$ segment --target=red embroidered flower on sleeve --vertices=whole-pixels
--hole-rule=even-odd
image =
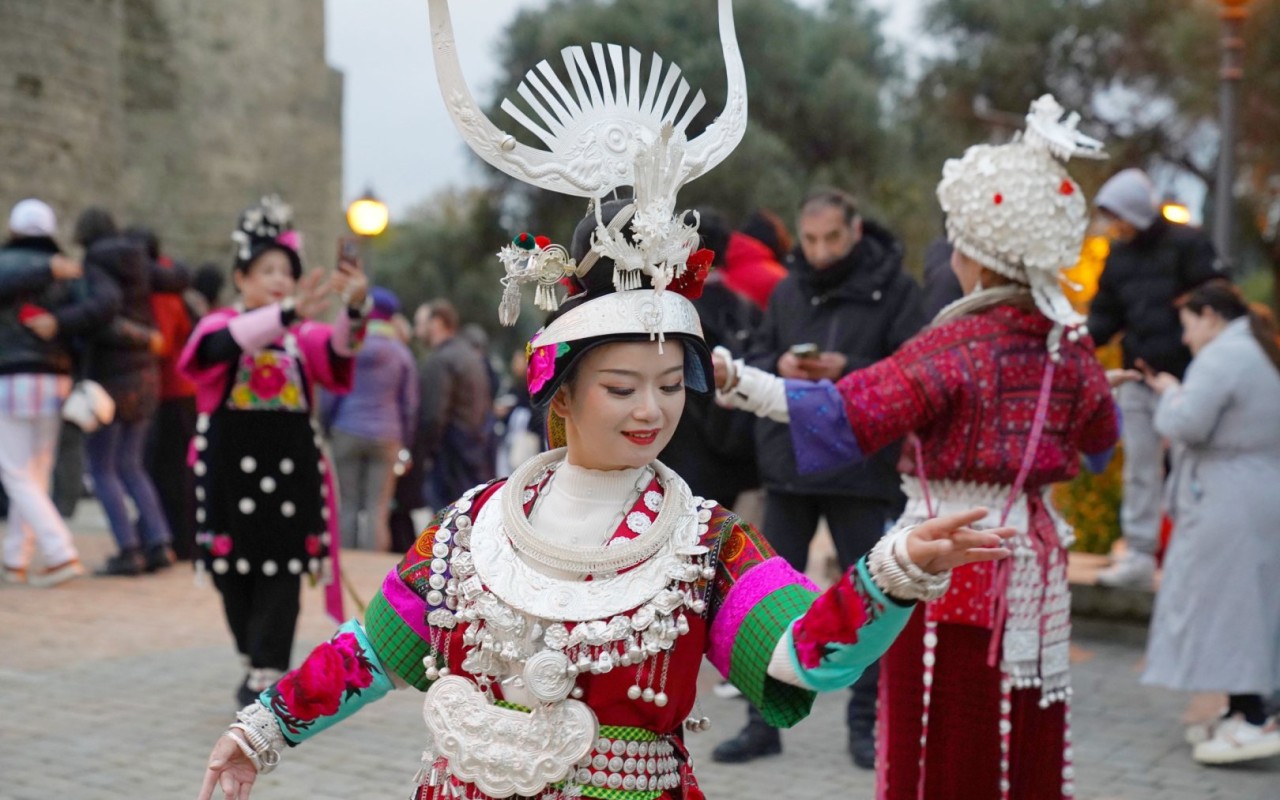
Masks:
[[[311,722],[322,716],[331,716],[337,713],[346,690],[346,676],[343,653],[330,642],[319,644],[298,668],[286,674],[276,685],[276,691],[289,716],[299,722]]]
[[[371,665],[364,653],[355,635],[349,632],[340,634],[332,640],[332,644],[342,658],[344,682],[348,691],[366,688],[371,685],[373,678]]]
[[[851,575],[847,573],[840,581],[818,597],[808,611],[798,620],[793,629],[793,637],[799,662],[807,669],[817,668],[826,654],[827,646],[835,644],[852,644],[857,642],[859,630],[868,617],[864,601],[855,589]]]

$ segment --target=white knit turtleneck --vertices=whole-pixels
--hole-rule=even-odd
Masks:
[[[567,461],[558,467],[530,517],[530,522],[538,536],[561,545],[594,548],[601,547],[609,540],[643,487],[637,488],[637,484],[651,475],[647,468],[602,471],[579,467]]]

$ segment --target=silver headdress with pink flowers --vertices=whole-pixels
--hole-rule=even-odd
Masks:
[[[589,199],[597,219],[589,253],[577,262],[562,247],[520,236],[498,254],[505,268],[500,319],[506,326],[516,323],[523,286],[536,285],[535,304],[546,312],[559,308],[558,283],[567,278],[582,278],[602,258],[613,262],[613,286],[619,292],[642,291],[657,295],[686,276],[699,241],[697,216],[675,212],[679,188],[718,165],[735,149],[745,132],[748,111],[745,72],[735,33],[732,0],[718,0],[721,41],[729,84],[724,111],[703,133],[689,140],[686,129],[707,101],[699,90],[689,101],[690,88],[679,67],[653,55],[645,78],[642,54],[609,43],[563,49],[564,77],[545,60],[527,73],[518,90],[529,112],[507,98],[500,107],[547,147],[542,149],[525,145],[490,121],[472,97],[460,68],[447,0],[429,0],[436,68],[445,103],[461,135],[480,157],[505,173],[539,188]],[[669,302],[655,300],[642,310],[643,318],[622,320],[594,313],[577,325],[584,335],[599,336],[639,325],[660,340],[667,327],[688,317],[686,313],[667,316]],[[600,211],[605,198],[626,185],[635,189],[627,207],[607,221]]]

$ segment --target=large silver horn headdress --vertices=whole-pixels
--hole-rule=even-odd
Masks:
[[[638,287],[642,271],[659,291],[683,273],[687,257],[697,243],[697,228],[675,214],[676,194],[681,187],[717,166],[736,148],[745,133],[748,107],[744,65],[736,37],[732,0],[718,0],[720,34],[728,81],[725,107],[716,120],[691,141],[685,129],[707,102],[701,90],[689,98],[691,89],[678,66],[653,54],[646,77],[641,52],[609,43],[563,49],[564,78],[545,60],[528,72],[517,90],[537,120],[507,98],[500,107],[546,146],[546,150],[523,144],[493,123],[475,101],[462,74],[447,0],[429,0],[435,63],[443,98],[457,129],[476,154],[507,175],[546,190],[591,199],[598,212],[602,200],[622,186],[635,187],[635,197],[622,222],[631,224],[630,242],[616,226],[598,225],[591,255],[580,264],[542,257],[541,249],[503,249],[507,288],[526,283],[553,284],[555,271],[583,274],[600,255],[615,262],[615,285],[622,289]],[[543,289],[539,306],[555,307],[554,293]],[[508,306],[503,322],[515,322]]]

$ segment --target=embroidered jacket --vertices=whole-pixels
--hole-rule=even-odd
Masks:
[[[694,498],[698,511],[698,542],[707,549],[713,573],[690,572],[685,601],[702,612],[681,611],[688,628],[666,652],[665,677],[655,684],[653,658],[634,665],[625,660],[604,673],[579,672],[575,683],[605,732],[632,731],[681,748],[677,735],[693,708],[699,664],[705,655],[776,726],[790,727],[808,714],[816,693],[849,685],[884,652],[904,626],[913,605],[890,599],[873,583],[864,558],[824,594],[775,554],[755,530],[718,504]],[[455,614],[465,595],[482,591],[471,560],[471,549],[484,533],[474,523],[504,484],[500,481],[471,490],[439,516],[387,577],[368,607],[364,624],[349,621],[330,642],[319,645],[303,664],[261,695],[259,702],[274,713],[287,743],[294,746],[391,690],[394,680],[427,691],[438,668],[447,666],[450,674],[472,677],[465,667],[474,639],[473,623]],[[587,623],[566,623],[557,635],[564,651],[600,653],[614,646],[604,626],[592,631]],[[646,800],[668,796],[669,787],[618,793],[587,765],[575,775],[583,797]],[[652,521],[662,504],[662,486],[655,480],[620,525],[613,539],[631,539],[648,526],[636,514]],[[784,638],[798,686],[770,677],[770,663]],[[641,684],[663,687],[669,699],[664,705],[632,699],[627,690]],[[624,615],[634,631],[649,623],[634,609]],[[522,502],[527,512],[541,483],[526,488]],[[648,644],[647,630],[632,637],[636,644]],[[492,685],[496,701],[502,703],[501,685]],[[465,797],[479,796],[473,787],[465,787]],[[425,788],[422,797],[436,797]]]
[[[820,470],[863,457],[912,432],[919,436],[923,472],[929,482],[947,481],[1009,487],[1016,481],[1030,437],[1048,357],[1045,342],[1052,323],[1032,308],[1006,303],[926,329],[889,358],[846,376],[836,384],[788,382],[788,402],[796,458],[804,469]],[[1103,370],[1094,355],[1092,342],[1086,337],[1076,343],[1062,342],[1061,361],[1055,366],[1042,433],[1024,487],[1031,504],[1028,523],[1032,540],[1060,549],[1057,523],[1039,496],[1046,485],[1076,476],[1081,453],[1105,464],[1119,437],[1119,416]],[[991,627],[991,583],[997,568],[992,562],[958,568],[948,594],[930,605],[931,618]]]

